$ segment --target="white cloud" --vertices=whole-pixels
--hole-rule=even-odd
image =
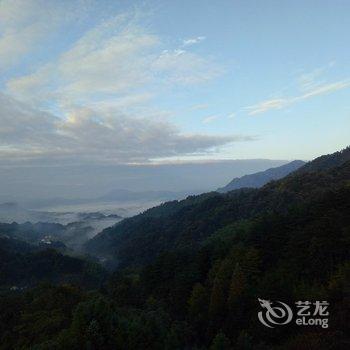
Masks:
[[[117,16],[103,23],[89,31],[79,40],[75,43],[71,49],[63,53],[57,61],[47,64],[32,74],[10,80],[7,85],[9,91],[20,98],[27,97],[32,98],[38,91],[42,92],[41,97],[47,99],[51,97],[75,100],[83,100],[99,94],[120,94],[142,85],[150,79],[149,68],[151,57],[148,52],[158,43],[158,38],[141,30],[136,26],[129,26],[130,19],[123,16]]]
[[[148,69],[152,58],[148,52],[158,43],[158,39],[155,35],[149,34],[143,31],[136,26],[130,26],[123,20],[117,17],[93,30],[82,38],[71,50],[62,55],[59,62],[59,71],[63,77],[65,85],[62,93],[75,96],[90,94],[103,93],[107,94],[125,92],[146,83],[150,78]]]
[[[42,20],[42,9],[38,7],[36,2],[28,0],[29,1],[15,1],[5,0],[0,2],[0,67],[4,69],[11,65],[31,49],[33,44],[43,37],[42,27],[45,26],[45,21]],[[34,15],[33,11],[38,12],[39,16],[38,20],[34,24],[30,20]]]
[[[316,96],[329,94],[330,93],[350,87],[350,81],[348,80],[331,83],[323,84],[312,85],[312,89],[310,85],[306,92],[300,95],[293,97],[289,97],[279,98],[267,100],[251,106],[245,107],[245,110],[247,110],[249,115],[254,115],[264,113],[271,110],[276,110],[284,108],[290,106],[299,102]]]
[[[212,116],[208,116],[203,119],[203,123],[206,124],[212,123],[213,122],[219,119],[219,116],[217,115],[210,115]]]
[[[175,85],[189,85],[205,83],[221,74],[222,70],[215,64],[206,58],[179,48],[171,50],[164,50],[159,55],[159,48],[162,44],[158,36],[147,31],[139,25],[138,14],[131,13],[115,16],[105,21],[86,32],[68,51],[62,53],[58,59],[49,62],[30,74],[10,79],[7,83],[7,91],[20,99],[35,100],[68,100],[83,103],[92,99],[102,99],[109,95],[117,96],[129,93],[133,90],[154,88],[160,84]]]
[[[247,110],[249,115],[254,115],[266,112],[272,110],[276,110],[288,107],[297,103],[317,96],[329,94],[339,90],[345,89],[350,87],[350,81],[349,79],[333,82],[327,82],[325,76],[328,71],[335,66],[336,62],[332,61],[324,65],[311,71],[311,72],[304,73],[297,77],[296,86],[299,91],[299,94],[295,96],[288,96],[269,99],[251,106],[246,107],[243,109]]]
[[[14,66],[22,60],[26,59],[28,54],[35,51],[47,38],[56,31],[77,18],[76,16],[83,17],[84,8],[83,3],[71,2],[64,1],[60,2],[47,1],[43,0],[2,0],[0,3],[0,70],[5,70]]]
[[[330,93],[347,88],[350,86],[350,81],[348,80],[346,81],[342,81],[320,85],[319,85],[312,89],[307,91],[307,92],[299,97],[295,99],[301,100],[310,98],[315,96],[322,95]]]
[[[201,42],[205,40],[207,38],[204,36],[197,36],[199,37],[190,38],[183,40],[183,45],[184,47],[189,46],[200,43]]]
[[[260,102],[258,104],[246,107],[245,108],[248,112],[249,115],[254,115],[266,112],[271,110],[280,109],[288,105],[289,101],[288,99],[281,98],[279,99],[272,99]]]
[[[215,78],[222,74],[222,69],[215,64],[204,58],[188,51],[181,50],[181,55],[177,50],[173,51],[164,52],[153,62],[152,67],[155,73],[164,73],[163,81],[169,83],[174,84],[187,85],[200,84],[206,82]]]
[[[206,152],[213,148],[240,141],[251,141],[251,137],[238,135],[226,136],[213,136],[197,134],[190,135],[181,133],[175,126],[161,119],[142,118],[128,115],[115,109],[103,112],[87,108],[72,109],[65,119],[59,118],[50,113],[37,110],[4,94],[0,94],[0,161],[10,161],[41,160],[45,163],[59,161],[65,163],[75,162],[102,163],[106,162],[119,163],[143,163],[155,158],[189,155],[201,152]]]
[[[23,75],[18,74],[6,83],[6,94],[0,94],[0,159],[37,159],[45,161],[53,160],[127,163],[134,162],[147,162],[151,159],[195,154],[238,141],[247,141],[252,138],[244,136],[185,135],[165,118],[167,111],[161,111],[149,104],[164,88],[205,83],[221,74],[221,68],[207,58],[180,48],[165,49],[160,37],[146,29],[140,24],[139,11],[112,16],[81,34],[80,38],[55,56],[46,55],[41,61],[42,65],[33,69],[32,73]],[[43,35],[53,32],[63,24],[61,19],[67,10],[66,3],[51,2],[49,7],[40,0],[14,1],[17,5],[13,6],[6,0],[6,13],[1,15],[8,21],[2,26],[7,36],[10,31],[28,33],[28,25],[38,25],[38,32]],[[17,53],[19,56],[30,51],[43,37],[31,37]],[[22,18],[11,19],[23,5],[29,12]],[[24,38],[20,35],[14,41],[20,43]],[[196,41],[202,41],[205,37],[197,37]],[[54,25],[50,26],[52,12]]]
[[[232,113],[227,116],[229,120],[230,119],[235,119],[236,117],[236,113]]]
[[[307,91],[313,89],[323,83],[319,81],[317,81],[322,75],[326,68],[325,67],[321,67],[316,69],[311,72],[302,74],[298,77],[298,81],[301,91]]]
[[[200,104],[197,104],[190,107],[190,110],[203,110],[209,108],[209,105],[204,103]]]
[[[326,64],[311,71],[312,72],[307,72],[300,75],[297,80],[301,91],[307,91],[316,89],[319,86],[326,84],[326,81],[323,76],[325,74],[332,68],[335,66],[336,62],[335,61],[331,61]]]

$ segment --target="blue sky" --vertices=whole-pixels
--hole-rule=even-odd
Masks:
[[[80,1],[0,0],[0,161],[6,164],[20,162],[42,165],[88,163],[138,164],[221,159],[265,158],[274,159],[308,159],[343,148],[349,144],[350,110],[350,51],[348,43],[350,3],[344,0],[297,1]]]

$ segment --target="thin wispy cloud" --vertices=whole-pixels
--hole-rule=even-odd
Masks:
[[[297,96],[291,97],[276,98],[263,101],[254,105],[243,108],[248,112],[249,115],[254,115],[264,113],[269,111],[276,110],[291,106],[302,101],[309,99],[316,96],[325,95],[332,93],[336,91],[342,90],[350,87],[350,80],[344,80],[331,83],[321,84],[311,84],[309,80],[306,88],[304,93]]]
[[[209,124],[213,122],[218,120],[220,117],[217,115],[213,115],[205,117],[202,121],[204,124]]]
[[[323,83],[320,79],[326,68],[322,67],[323,68],[318,68],[308,73],[301,74],[298,78],[298,83],[301,90],[302,91],[307,91],[313,89]]]
[[[249,112],[247,113],[250,115],[254,115],[267,112],[267,111],[280,109],[287,106],[290,102],[290,100],[285,98],[281,98],[279,99],[274,99],[266,100],[254,105],[245,107],[244,109]]]
[[[301,91],[306,91],[314,89],[319,86],[322,85],[326,84],[326,80],[323,76],[329,71],[336,65],[336,61],[331,61],[326,64],[313,70],[310,72],[305,72],[300,75],[297,79],[298,84]]]
[[[203,110],[209,108],[209,104],[203,103],[201,104],[197,104],[190,107],[190,110],[194,111],[197,110]]]
[[[150,69],[160,80],[167,84],[184,85],[193,85],[206,83],[220,76],[223,72],[222,68],[210,60],[188,51],[176,49],[172,51],[169,50],[164,52],[152,62]]]
[[[46,100],[50,98],[56,99],[60,98],[69,99],[73,101],[77,99],[81,100],[97,94],[115,94],[126,93],[131,89],[141,86],[151,79],[148,73],[149,69],[148,59],[149,51],[158,43],[158,37],[141,31],[134,27],[128,25],[129,18],[116,16],[89,31],[81,38],[67,51],[62,53],[58,60],[46,64],[31,74],[9,80],[7,84],[8,91],[19,98],[35,98],[39,91],[43,92],[40,97]]]
[[[63,32],[66,36],[66,27],[72,27],[73,23],[78,24],[84,22],[88,17],[90,12],[94,10],[94,1],[57,1],[35,0],[0,0],[0,71],[5,71],[10,68],[14,68],[19,64],[28,60],[28,55],[35,54],[44,50],[45,46],[49,46],[52,41],[59,40],[58,38]]]
[[[21,99],[56,99],[87,100],[92,96],[114,95],[128,93],[133,89],[146,87],[150,84],[163,84],[189,85],[205,83],[217,77],[222,73],[222,69],[209,59],[189,51],[178,48],[164,50],[160,53],[156,52],[161,44],[161,40],[156,34],[146,31],[138,22],[133,13],[128,13],[114,16],[89,30],[66,51],[61,54],[58,59],[47,63],[43,65],[30,74],[12,78],[7,83],[7,92]]]
[[[199,37],[190,38],[183,40],[183,47],[194,45],[202,42],[207,38],[204,36],[197,36]]]
[[[340,90],[350,87],[350,80],[344,80],[346,81],[341,81],[322,85],[318,86],[311,90],[310,90],[298,98],[300,100],[307,99],[315,96],[327,94]]]

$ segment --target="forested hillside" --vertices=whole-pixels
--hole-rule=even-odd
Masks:
[[[350,178],[350,162],[341,163],[336,160],[344,153],[343,160],[350,155],[349,148],[334,155],[333,163],[342,165],[317,172],[309,172],[303,171],[303,167],[297,172],[278,181],[271,182],[260,189],[244,189],[233,191],[227,194],[211,193],[199,196],[190,197],[182,201],[174,201],[149,210],[144,213],[130,219],[125,220],[113,227],[107,229],[88,242],[87,247],[89,253],[109,260],[113,266],[118,265],[122,267],[133,265],[141,265],[152,262],[154,258],[162,252],[177,248],[198,246],[204,239],[219,229],[231,223],[273,211],[280,213],[284,212],[293,205],[309,202],[318,198],[326,192],[339,188],[348,182]],[[311,169],[313,161],[304,166]],[[333,156],[329,156],[328,163],[332,163]],[[314,161],[318,163],[318,158]]]
[[[339,166],[346,162],[350,160],[350,146],[348,146],[348,147],[340,151],[333,153],[334,154],[323,155],[306,164],[298,170],[298,172],[303,173],[317,171],[322,171]]]
[[[269,183],[261,189],[239,190],[224,194],[212,193],[164,204],[106,230],[88,244],[89,251],[101,257],[108,257],[118,267],[94,292],[68,285],[42,284],[31,290],[16,292],[3,292],[0,299],[0,349],[165,349],[314,350],[344,350],[350,347],[349,297],[350,275],[350,161],[339,162],[328,156],[327,165],[311,171],[298,171],[281,180]],[[311,326],[298,326],[292,323],[270,329],[260,324],[257,315],[261,310],[258,299],[279,300],[291,305],[300,300],[329,301],[329,327]]]
[[[35,286],[41,282],[48,282],[56,284],[68,283],[86,287],[87,288],[94,288],[102,282],[106,274],[103,268],[97,264],[93,262],[64,255],[58,251],[57,246],[53,244],[49,247],[45,246],[37,246],[31,245],[23,241],[3,236],[0,236],[0,289],[28,289]]]

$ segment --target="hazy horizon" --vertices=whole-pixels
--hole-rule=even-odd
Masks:
[[[294,159],[310,160],[322,154],[331,153],[348,146],[350,73],[348,42],[349,23],[346,8],[350,10],[350,6],[342,1],[307,2],[291,1],[278,4],[274,1],[179,1],[139,0],[129,1],[93,0],[85,1],[1,0],[0,9],[0,198],[11,200],[34,198],[64,197],[75,198],[98,196],[115,189],[185,191],[207,191],[223,186],[234,177],[266,169]]]
[[[153,166],[147,165],[129,166],[125,165],[109,166],[75,166],[60,166],[47,168],[37,167],[13,167],[0,169],[0,176],[2,180],[0,184],[0,201],[19,201],[31,199],[52,198],[58,197],[65,198],[90,198],[102,196],[113,190],[124,189],[137,192],[147,191],[198,192],[212,191],[225,185],[235,177],[242,176],[285,164],[288,161],[280,160],[236,160],[232,161],[219,161],[203,163],[167,164]],[[203,172],[207,176],[202,176]]]

